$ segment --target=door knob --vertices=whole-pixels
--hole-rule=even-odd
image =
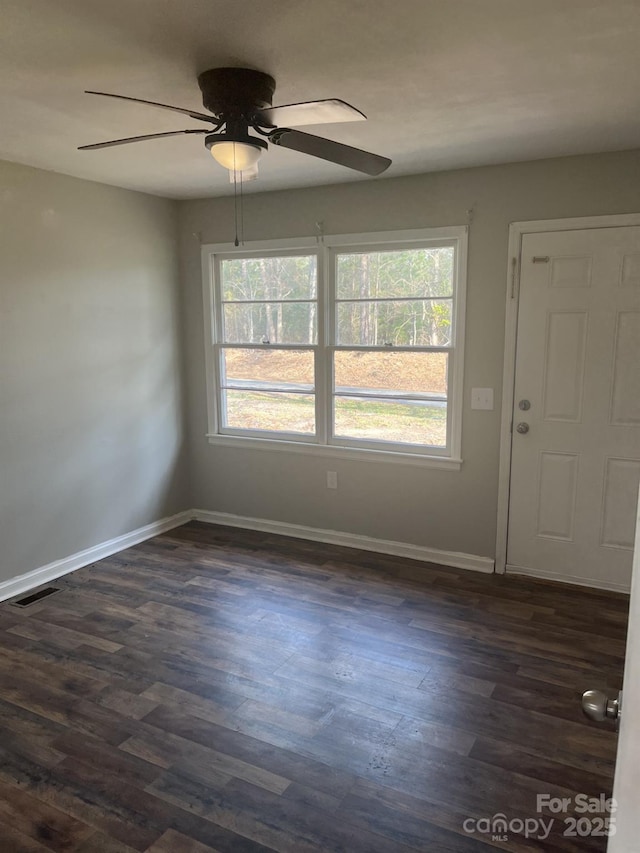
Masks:
[[[615,720],[619,720],[621,713],[621,692],[617,699],[611,699],[603,692],[599,690],[587,690],[582,697],[582,709],[586,716],[595,721],[601,722],[607,719]]]
[[[518,422],[516,429],[518,433],[523,434],[524,434],[528,433],[530,428],[528,423],[524,422],[520,422],[519,424]]]

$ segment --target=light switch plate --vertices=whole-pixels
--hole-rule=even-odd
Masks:
[[[472,388],[471,397],[471,408],[475,410],[494,410],[494,392],[493,388]]]

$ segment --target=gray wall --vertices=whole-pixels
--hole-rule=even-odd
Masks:
[[[210,446],[206,441],[206,402],[199,242],[229,242],[233,236],[232,198],[191,201],[180,203],[181,256],[185,305],[192,505],[201,508],[333,529],[486,556],[494,556],[496,522],[500,403],[503,355],[508,229],[511,221],[582,216],[640,211],[640,151],[549,160],[301,190],[245,195],[245,235],[247,240],[314,235],[316,221],[323,221],[326,234],[464,224],[470,209],[474,211],[470,230],[463,438],[463,469],[459,472],[409,467],[380,462],[340,461],[291,454]],[[470,411],[470,388],[475,386],[496,388],[496,409],[492,412]],[[338,470],[339,490],[326,490],[326,470]]]
[[[234,210],[230,198],[183,202],[178,207],[183,292],[178,287],[176,204],[163,200],[0,161],[0,582],[186,508],[195,507],[339,530],[486,556],[494,554],[507,240],[509,221],[640,211],[639,152],[625,152],[245,196],[245,229],[248,240],[311,235],[319,219],[328,234],[462,224],[473,207],[469,247],[468,311],[462,470],[458,472],[376,462],[340,461],[283,453],[213,447],[207,443],[202,305],[199,243],[231,240]],[[497,408],[491,413],[469,410],[470,387],[495,387]],[[338,470],[340,489],[326,490],[326,470]],[[182,396],[184,363],[189,397]]]
[[[0,582],[126,532],[187,507],[179,317],[176,203],[0,161]]]

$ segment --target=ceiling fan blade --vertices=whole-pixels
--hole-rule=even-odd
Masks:
[[[390,166],[392,161],[388,158],[377,155],[327,139],[288,128],[281,128],[270,133],[268,138],[273,144],[313,156],[374,176],[381,174]]]
[[[366,120],[366,116],[359,110],[347,103],[339,99],[327,99],[273,107],[261,110],[258,116],[265,119],[265,126],[277,126],[284,125],[294,127],[305,125]]]
[[[186,134],[205,134],[211,131],[204,129],[188,129],[183,130],[150,134],[125,138],[98,143],[81,146],[78,147],[78,150],[93,150],[116,146],[140,141]]]
[[[121,95],[107,93],[90,90],[85,90],[85,93],[135,102],[152,106],[175,112],[181,113],[189,116],[195,119],[205,121],[211,123],[216,123],[217,119],[212,115],[207,115],[196,111],[164,104],[157,102]]]

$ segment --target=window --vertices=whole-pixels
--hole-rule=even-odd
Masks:
[[[466,228],[451,228],[398,234],[370,235],[258,244],[234,249],[220,246],[204,246],[208,374],[209,434],[210,441],[335,454],[366,455],[376,451],[391,459],[460,464],[462,357]]]

